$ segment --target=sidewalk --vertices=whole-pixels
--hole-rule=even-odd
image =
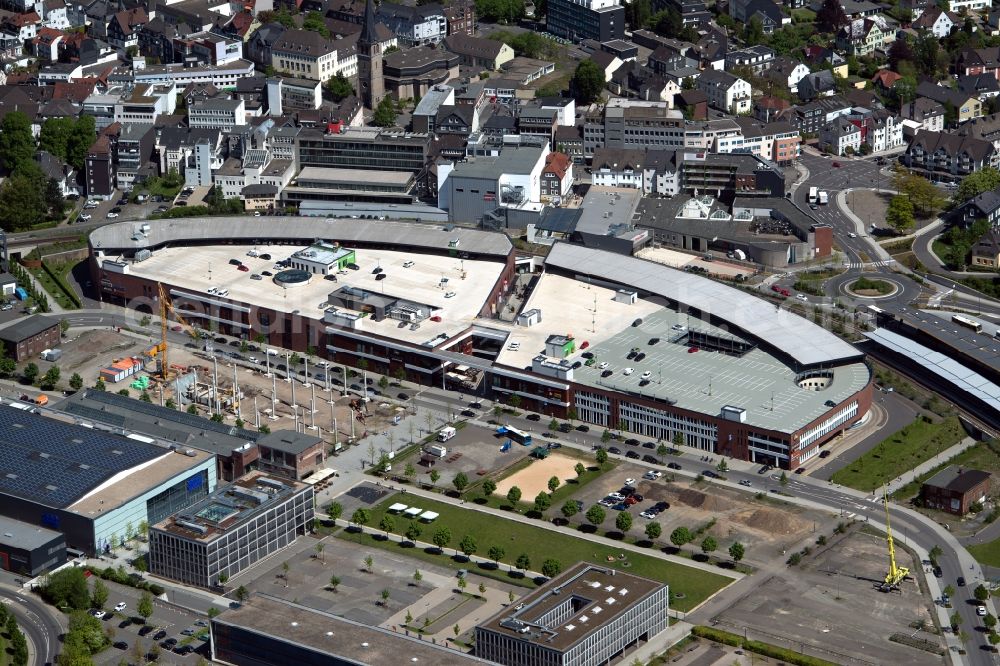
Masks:
[[[846,199],[849,193],[854,189],[860,189],[862,188],[840,189],[836,195],[837,206],[841,211],[854,225],[855,231],[859,237],[867,237],[867,229],[864,222],[847,206]],[[891,256],[878,242],[867,244],[872,251],[877,255],[874,261],[894,261]]]
[[[930,471],[954,457],[969,448],[975,445],[977,441],[971,437],[966,437],[959,443],[943,451],[933,458],[928,460],[902,475],[891,481],[887,484],[887,492],[891,494],[900,488],[913,481],[920,475]]]

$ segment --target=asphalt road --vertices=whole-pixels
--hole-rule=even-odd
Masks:
[[[60,637],[65,630],[59,613],[37,598],[14,586],[0,583],[0,602],[13,612],[30,645],[35,665],[54,664],[56,656],[60,650]]]

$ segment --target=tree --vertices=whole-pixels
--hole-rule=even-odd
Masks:
[[[515,567],[523,572],[531,568],[531,561],[529,555],[526,553],[521,553],[517,558],[515,562]]]
[[[240,603],[244,602],[249,598],[250,594],[246,587],[241,584],[235,591],[235,595],[237,599]]]
[[[391,595],[389,588],[383,588],[380,593],[381,601],[381,606],[387,606]]]
[[[990,592],[984,585],[980,584],[974,589],[973,593],[976,600],[981,602],[985,602],[990,596]]]
[[[745,24],[744,28],[743,39],[747,46],[754,46],[760,44],[764,38],[764,34],[761,20],[757,16],[753,16],[750,21]]]
[[[26,383],[33,385],[40,372],[38,366],[33,362],[26,365],[23,371],[23,376]]]
[[[824,0],[816,16],[816,23],[817,27],[821,32],[830,33],[835,33],[842,27],[847,24],[849,20],[839,1],[840,0]]]
[[[678,548],[690,542],[693,538],[693,536],[687,527],[682,526],[673,530],[669,538],[671,542]]]
[[[742,543],[737,541],[733,543],[730,547],[728,551],[730,556],[735,564],[742,560],[745,554],[745,548]]]
[[[550,493],[554,493],[560,485],[560,480],[557,476],[553,476],[548,480],[547,485]]]
[[[997,623],[997,617],[991,614],[987,614],[987,615],[983,617],[983,623],[988,629],[993,630]]]
[[[393,518],[387,514],[382,517],[378,528],[385,532],[388,539],[389,533],[393,531],[395,526]]]
[[[412,520],[405,533],[406,538],[410,541],[414,543],[418,539],[422,532],[420,525],[415,521]]]
[[[949,620],[952,627],[955,628],[959,627],[962,623],[963,619],[960,613],[957,611],[950,616]]]
[[[549,430],[554,431],[558,430],[559,426],[558,420],[554,418],[549,422],[548,428]]]
[[[586,471],[586,467],[581,463],[577,463],[574,468],[574,470],[578,477],[582,476]]]
[[[559,574],[562,570],[562,566],[560,562],[552,557],[544,561],[541,568],[541,572],[545,577],[551,578]]]
[[[71,609],[86,609],[91,600],[86,578],[82,569],[75,567],[71,567],[56,572],[50,575],[45,585],[41,591],[43,598],[52,605],[59,607],[67,606]]]
[[[414,582],[415,586],[419,587],[423,577],[419,569],[416,569],[412,577]]]
[[[310,11],[303,20],[302,29],[304,30],[316,32],[326,38],[330,38],[330,29],[325,25],[323,14],[318,11]]]
[[[447,547],[451,540],[451,533],[448,527],[440,527],[434,534],[432,538],[433,543],[442,551]]]
[[[341,504],[337,502],[332,502],[326,509],[326,513],[330,520],[335,521],[341,517],[343,510],[343,508]]]
[[[494,561],[495,564],[498,565],[499,561],[505,556],[505,550],[502,546],[494,545],[489,548],[488,553],[489,558]]]
[[[464,576],[460,576],[457,581],[457,585],[460,591],[464,593],[464,591],[469,583]]]
[[[615,523],[616,527],[620,532],[624,533],[631,529],[633,522],[631,514],[627,511],[618,512]]]
[[[717,542],[715,538],[711,536],[706,536],[703,540],[701,544],[701,551],[707,555],[717,550],[718,546]]]
[[[721,459],[719,463],[717,464],[716,469],[719,473],[725,473],[729,471],[728,464],[725,459]]]
[[[153,602],[151,594],[145,590],[140,596],[137,606],[137,611],[142,618],[146,621],[153,615]]]
[[[578,513],[579,509],[578,505],[576,500],[567,500],[562,506],[560,510],[564,517],[568,519],[572,517]]]
[[[33,161],[35,150],[35,142],[31,127],[31,122],[27,115],[19,111],[14,111],[5,115],[0,125],[0,167],[11,173],[18,172],[24,165]]]
[[[783,470],[779,478],[779,481],[782,486],[786,486],[788,484],[788,480],[787,473]]]
[[[432,486],[436,484],[440,479],[440,472],[435,469],[430,472],[429,476],[431,481]]]
[[[465,535],[460,542],[459,549],[468,557],[474,554],[477,549],[477,544],[475,538],[471,535]]]
[[[458,491],[461,492],[468,486],[468,478],[464,472],[460,472],[453,478],[453,484]]]
[[[896,195],[891,199],[886,212],[886,222],[891,226],[898,231],[903,231],[912,227],[915,225],[914,209],[913,204],[909,197],[902,195]]]
[[[78,373],[74,373],[71,377],[69,381],[69,387],[76,391],[80,390],[83,386],[83,379]]]
[[[74,636],[74,641],[79,641],[90,654],[94,654],[105,648],[109,642],[100,621],[83,610],[76,610],[70,615],[69,624],[69,634]]]
[[[286,588],[288,587],[289,581],[288,575],[290,570],[290,566],[288,561],[284,561],[281,566],[282,572],[281,576],[284,582]]]
[[[595,455],[596,462],[602,467],[608,460],[608,452],[603,448],[598,448]]]
[[[601,442],[605,444],[611,439],[611,432],[606,428],[601,435]],[[599,451],[603,449],[599,449]]]
[[[963,178],[958,188],[953,195],[953,201],[957,204],[961,204],[985,192],[994,190],[1000,187],[1000,171],[992,167],[986,167]]]
[[[645,532],[647,539],[654,540],[660,537],[662,533],[662,528],[660,524],[656,522],[651,522],[646,524],[645,528]]]
[[[379,127],[391,127],[395,125],[397,120],[397,116],[396,107],[391,98],[387,94],[378,104],[372,119],[372,125]]]
[[[491,479],[486,479],[483,483],[482,488],[483,494],[485,498],[489,498],[496,490],[497,486],[495,482]]]
[[[363,558],[363,563],[366,571],[370,574],[373,572],[373,561],[374,563],[373,557],[370,553]]]
[[[475,4],[477,13],[480,19],[492,23],[513,23],[524,16],[524,4],[523,0],[476,0]]]
[[[91,596],[91,602],[93,607],[97,609],[103,609],[109,597],[109,591],[107,585],[99,578],[95,580]]]
[[[589,508],[585,515],[587,521],[596,527],[602,524],[606,517],[605,509],[598,504],[596,504]]]
[[[336,575],[331,575],[329,581],[329,585],[333,592],[336,592],[338,587],[341,583],[341,578]]]
[[[367,509],[359,508],[353,512],[350,522],[354,524],[362,527],[370,521],[371,515]]]
[[[534,501],[534,510],[539,513],[542,513],[551,507],[551,498],[546,492],[540,492],[536,497]]]
[[[520,396],[516,394],[512,394],[508,401],[509,405],[514,409],[518,409],[520,406],[522,401]]]
[[[888,52],[888,61],[890,70],[898,72],[900,68],[901,63],[911,64],[915,59],[915,55],[907,39],[897,39],[891,45]]]
[[[591,104],[599,98],[605,86],[605,74],[593,60],[587,59],[580,61],[570,82],[570,86],[577,103],[584,105]]]
[[[516,505],[520,500],[522,496],[522,493],[520,488],[516,486],[512,486],[509,490],[507,494],[507,499],[512,505]]]
[[[417,470],[411,462],[407,462],[404,468],[404,477],[410,482],[412,482],[414,477],[416,476]]]

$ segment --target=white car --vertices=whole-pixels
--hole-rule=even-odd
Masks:
[[[987,608],[984,606],[978,606],[976,610],[977,616],[984,617],[988,614]]]
[[[508,346],[508,349],[514,351],[519,350],[520,346],[520,342],[510,342]]]
[[[415,263],[411,260],[409,261],[404,262],[403,267],[406,268],[412,267],[414,264]]]
[[[751,487],[752,483],[748,480],[744,479],[739,481],[739,485],[747,487]]]
[[[857,237],[856,233],[853,232],[849,232],[848,234],[849,238],[857,238]]]
[[[278,351],[274,349],[267,349],[267,355],[272,356],[278,356],[280,355]]]
[[[616,492],[612,492],[606,497],[615,501],[621,501],[625,499],[625,496],[620,493]]]
[[[796,294],[795,298],[800,301],[807,302],[808,301],[807,297],[803,294],[799,293],[801,294]]]
[[[123,612],[127,608],[127,604],[124,602],[119,602],[115,607],[114,611],[119,612]]]
[[[114,219],[119,217],[118,213],[116,213],[110,212],[106,214],[106,219]]]
[[[446,298],[451,298],[455,296],[456,295],[454,291],[448,291],[450,292],[446,292],[444,296]]]
[[[651,371],[646,371],[642,373],[641,378],[644,379],[649,379],[651,376]]]
[[[627,367],[623,370],[623,374],[627,376],[632,374],[635,370],[631,367]]]
[[[641,517],[647,519],[651,519],[655,518],[657,514],[651,510],[649,509],[648,509],[639,514]]]
[[[609,364],[608,362],[602,362],[597,365],[599,370],[603,370],[608,368]]]
[[[655,470],[649,470],[644,474],[644,478],[651,480],[657,480],[662,477],[662,472]]]
[[[636,482],[637,481],[633,478],[627,478],[624,483],[624,485],[630,487],[634,487]]]
[[[247,360],[251,363],[255,364],[259,364],[259,360],[254,356],[250,356]]]
[[[81,213],[78,217],[77,219],[81,221],[88,221],[91,219],[91,215],[86,213]]]

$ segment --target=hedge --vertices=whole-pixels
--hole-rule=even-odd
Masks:
[[[165,593],[165,589],[160,585],[146,581],[134,574],[126,574],[122,575],[125,571],[120,571],[112,567],[101,569],[95,567],[87,566],[85,569],[103,579],[150,592],[154,596],[158,597]]]
[[[50,267],[48,263],[43,261],[42,266],[43,269],[66,296],[77,308],[81,308],[82,304],[76,293],[72,288],[65,280],[63,276],[58,274]]]
[[[746,640],[737,634],[705,626],[698,625],[692,628],[692,634],[713,641],[740,648],[798,666],[837,666],[834,662],[829,661],[796,652],[792,650],[753,640]]]

